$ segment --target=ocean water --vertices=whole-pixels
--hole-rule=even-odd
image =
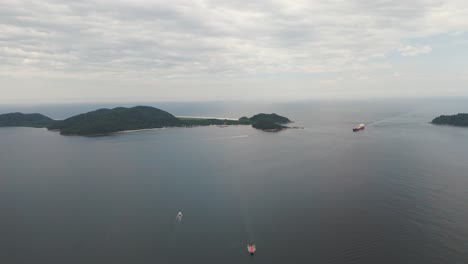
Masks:
[[[262,132],[246,126],[185,128],[178,128],[119,134],[103,137],[67,137],[44,129],[28,128],[0,128],[0,263],[100,263],[398,263],[449,263],[468,264],[468,128],[430,125],[429,121],[438,115],[468,112],[468,99],[446,100],[422,99],[418,100],[343,101],[280,103],[148,103],[177,115],[236,117],[263,112],[275,112],[291,118],[305,129],[293,129],[275,133]],[[109,104],[68,105],[2,105],[0,111],[40,112],[58,119],[101,107],[117,106]],[[257,253],[252,257],[247,254],[246,245],[250,240],[256,243]],[[353,133],[351,128],[362,121],[368,125],[363,132]],[[183,212],[182,222],[174,221],[179,210]]]

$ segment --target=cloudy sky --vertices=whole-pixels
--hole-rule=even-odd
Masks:
[[[0,103],[170,100],[175,101],[198,100],[279,100],[419,96],[468,96],[468,0],[273,0],[228,1],[224,0],[110,0],[69,1],[52,0],[30,1],[0,0]]]

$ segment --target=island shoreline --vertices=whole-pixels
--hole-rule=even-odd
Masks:
[[[129,108],[121,107],[116,107],[111,109],[103,108],[73,116],[63,120],[54,120],[46,116],[37,113],[33,114],[9,113],[0,115],[0,126],[14,126],[45,127],[49,130],[58,132],[62,135],[69,136],[86,136],[90,137],[105,136],[115,134],[150,131],[178,127],[191,128],[205,126],[214,126],[222,128],[230,126],[245,125],[251,125],[253,128],[267,132],[277,132],[290,128],[284,125],[293,122],[289,119],[274,113],[268,114],[264,113],[260,113],[250,117],[244,116],[240,118],[188,116],[175,116],[163,110],[154,107],[146,106],[137,106]]]

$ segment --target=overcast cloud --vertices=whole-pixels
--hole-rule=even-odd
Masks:
[[[156,1],[132,0],[60,1],[56,0],[28,1],[0,0],[0,103],[21,102],[126,100],[163,100],[290,99],[350,97],[441,95],[468,95],[466,62],[468,58],[468,0],[368,0],[344,1],[340,0],[314,1],[230,1],[162,0]]]

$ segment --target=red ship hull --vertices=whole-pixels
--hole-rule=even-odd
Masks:
[[[247,248],[250,255],[253,256],[256,250],[256,246],[252,244],[253,245],[248,245]]]

